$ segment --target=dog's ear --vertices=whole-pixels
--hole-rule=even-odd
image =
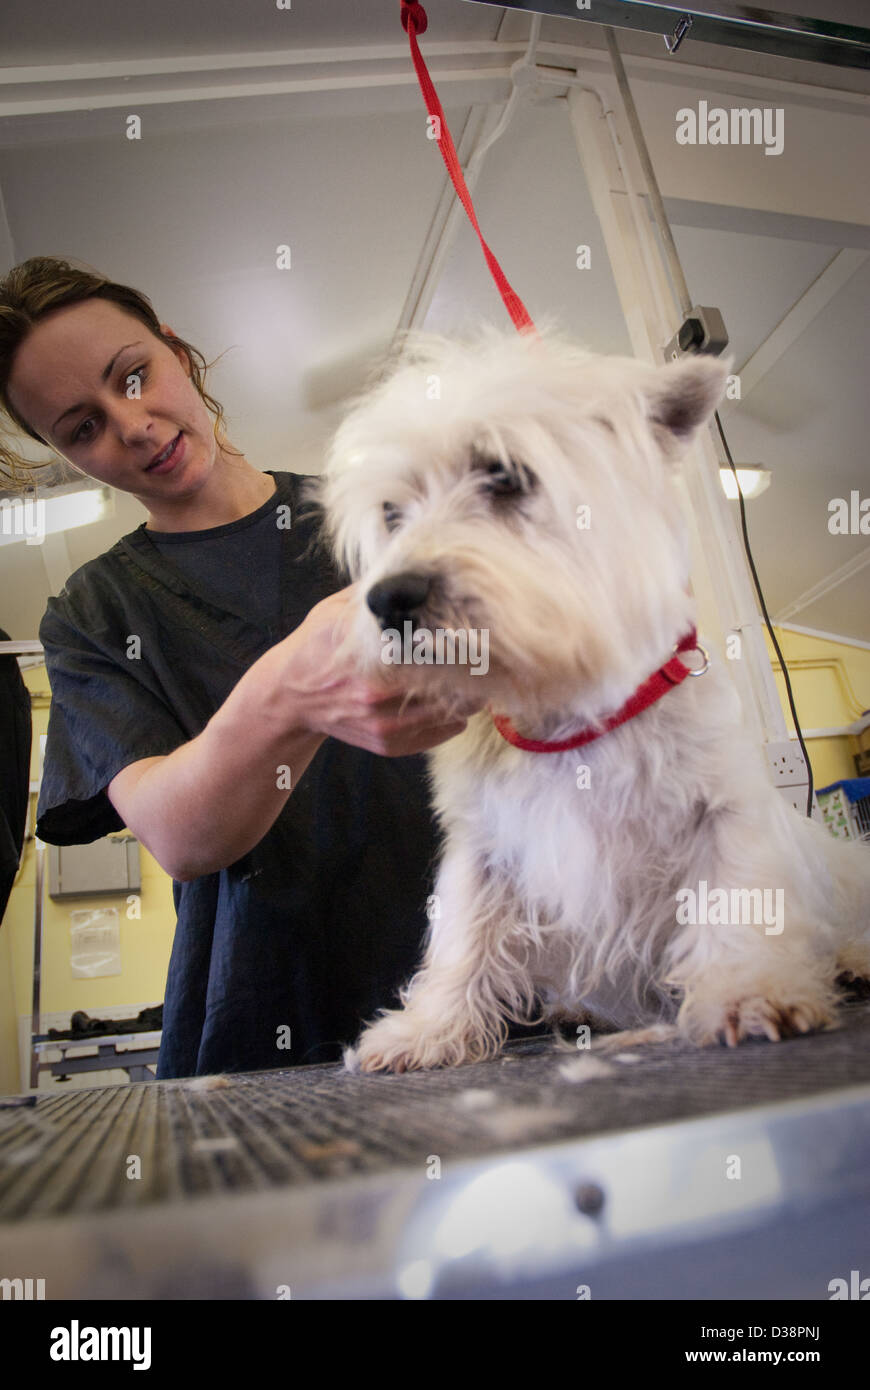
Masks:
[[[664,366],[657,371],[649,404],[650,418],[663,445],[669,453],[682,452],[702,425],[711,417],[722,397],[732,362],[730,358],[725,360],[706,354],[697,354],[680,359],[676,364]]]

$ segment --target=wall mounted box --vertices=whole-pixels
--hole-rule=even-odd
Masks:
[[[100,895],[125,895],[140,891],[141,885],[139,841],[130,836],[108,836],[90,844],[67,846],[48,846],[49,898],[62,900],[69,898]]]

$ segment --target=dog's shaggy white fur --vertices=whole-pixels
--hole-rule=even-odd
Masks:
[[[842,842],[790,809],[768,780],[761,752],[742,731],[739,701],[725,665],[714,656],[709,670],[680,684],[640,715],[574,752],[525,752],[501,738],[488,711],[474,713],[462,734],[429,754],[437,815],[446,837],[424,963],[401,993],[402,1009],[383,1012],[344,1056],[348,1067],[401,1070],[480,1060],[499,1051],[510,1019],[588,1019],[622,1029],[670,1021],[695,1044],[809,1031],[834,1021],[838,976],[870,976],[870,851]],[[687,528],[674,480],[678,457],[721,399],[728,365],[702,355],[666,368],[585,353],[549,329],[541,338],[485,328],[473,344],[411,334],[399,364],[354,406],[333,441],[319,493],[335,555],[361,587],[353,641],[362,663],[384,671],[380,626],[485,630],[489,635],[489,671],[483,676],[457,664],[405,666],[401,678],[414,689],[437,689],[456,710],[478,690],[528,738],[557,740],[610,715],[668,658],[694,622]],[[775,935],[758,922],[680,924],[676,894],[703,882],[712,890],[782,890],[783,930]]]

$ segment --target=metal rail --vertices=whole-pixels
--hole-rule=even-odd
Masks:
[[[595,0],[588,10],[579,9],[575,0],[499,0],[500,7],[662,35],[669,53],[675,54],[684,41],[701,42],[761,52],[781,57],[863,69],[870,69],[870,30],[810,17],[782,13],[719,0],[708,10],[652,3],[647,0]],[[489,0],[466,0],[470,3],[489,3]]]

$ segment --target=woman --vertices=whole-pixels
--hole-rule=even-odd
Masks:
[[[353,597],[316,543],[316,520],[300,516],[301,475],[258,470],[226,441],[221,408],[203,388],[204,358],[157,317],[142,293],[55,259],[38,257],[15,267],[0,285],[0,408],[19,429],[48,446],[83,474],[135,496],[149,514],[143,525],[75,573],[49,605],[39,630],[53,694],[36,833],[51,844],[85,843],[128,826],[171,876],[178,920],[167,979],[158,1078],[334,1060],[378,1008],[396,1004],[395,991],[417,963],[436,848],[420,753],[459,733],[465,725],[422,698],[404,703],[395,686],[361,680],[334,658]],[[20,482],[27,463],[8,445],[0,449],[0,468]]]

